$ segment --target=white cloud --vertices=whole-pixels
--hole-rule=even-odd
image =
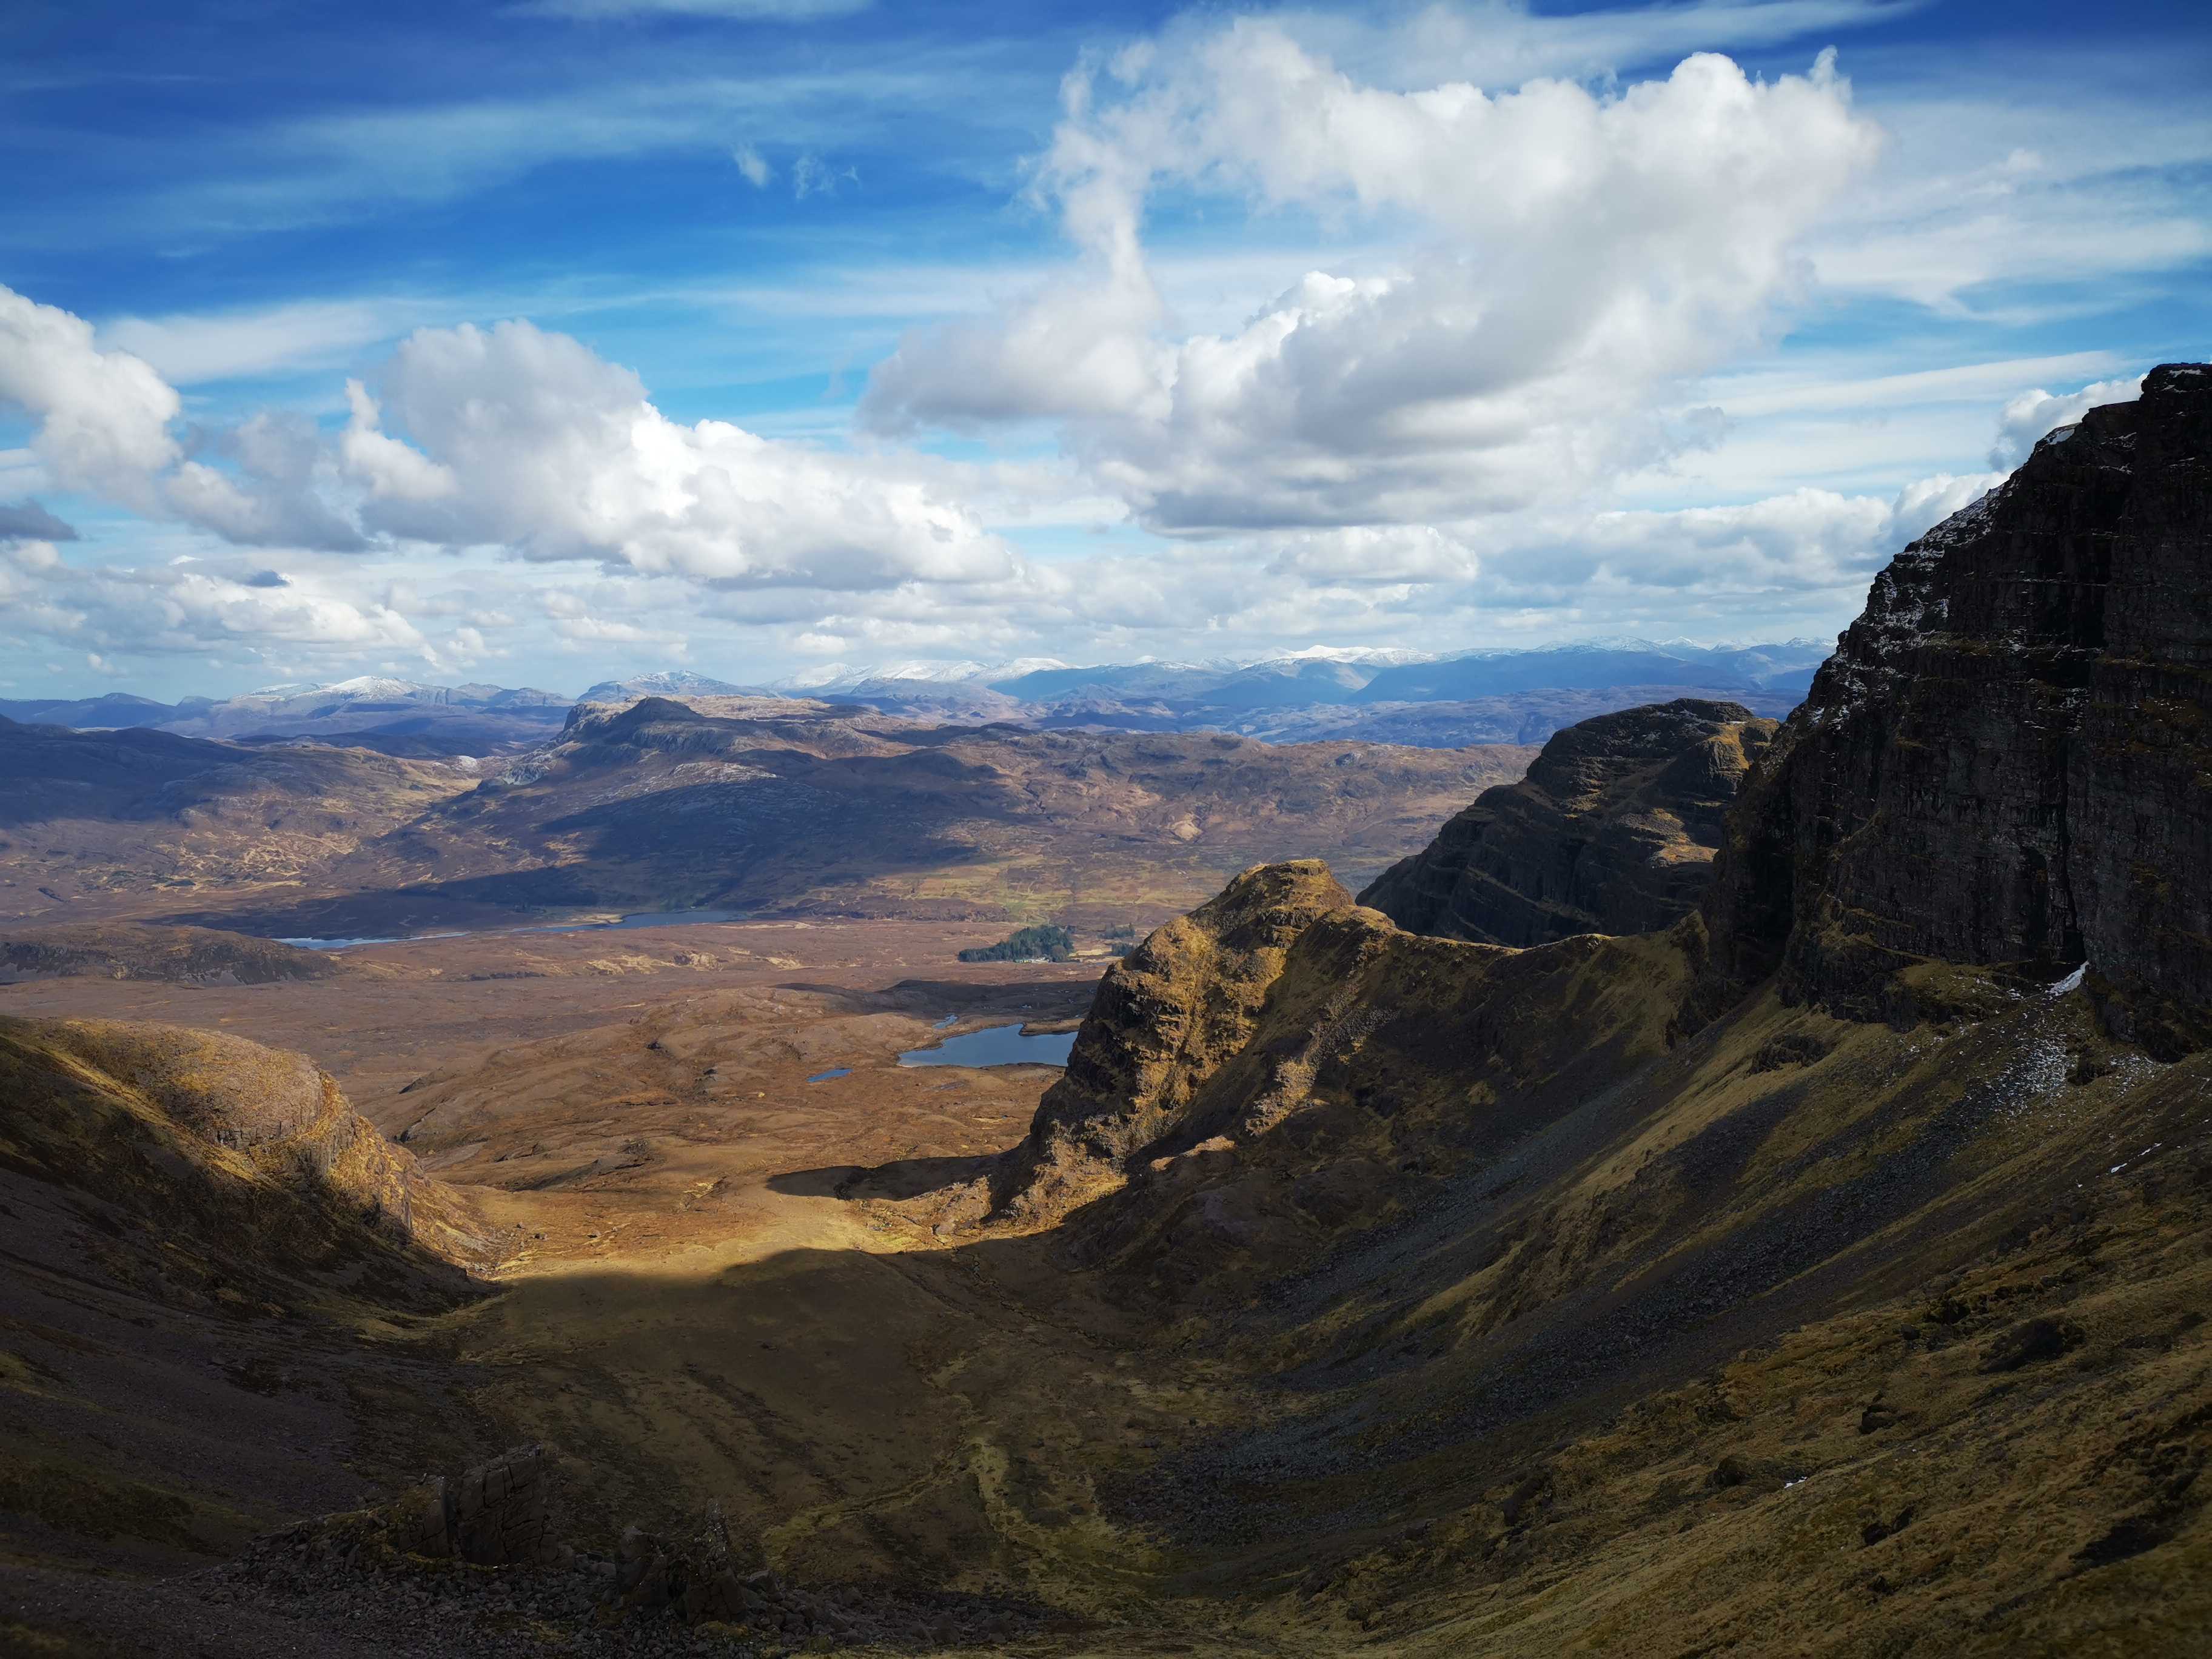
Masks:
[[[84,491],[149,517],[175,517],[238,543],[346,549],[361,546],[361,534],[326,496],[336,477],[312,423],[302,416],[263,413],[230,428],[195,432],[189,446],[173,428],[182,410],[178,392],[146,362],[127,350],[100,349],[84,319],[0,286],[0,405],[14,404],[38,422],[30,448],[47,479],[62,489]],[[229,471],[210,464],[208,458],[229,462]]]
[[[803,200],[812,195],[834,195],[844,183],[858,183],[858,172],[852,167],[839,167],[812,152],[799,155],[793,167],[793,193],[796,199]]]
[[[387,606],[345,592],[343,582],[300,577],[275,588],[193,565],[80,565],[64,561],[48,544],[26,543],[0,550],[0,603],[29,630],[108,655],[194,654],[237,642],[264,649],[283,647],[322,651],[348,660],[363,650],[397,648],[434,659],[435,648],[409,620]]]
[[[459,492],[459,483],[451,469],[434,462],[378,429],[381,410],[360,381],[349,380],[345,390],[351,416],[340,439],[340,453],[348,473],[366,487],[372,499],[387,499],[409,503],[426,503],[451,497]]]
[[[37,422],[30,447],[38,462],[61,488],[96,492],[140,511],[155,506],[154,477],[182,453],[168,428],[182,406],[176,393],[148,363],[125,352],[104,352],[96,348],[91,326],[73,314],[0,287],[0,407],[14,405]]]
[[[1038,179],[1082,257],[1078,270],[995,315],[910,335],[872,377],[862,415],[881,430],[1044,417],[1063,422],[1070,447],[1155,529],[1205,532],[1243,526],[1422,522],[1559,500],[1712,439],[1713,420],[1680,403],[1688,382],[1754,341],[1805,276],[1791,248],[1879,148],[1825,54],[1810,75],[1754,83],[1726,59],[1705,54],[1611,98],[1552,80],[1493,97],[1463,82],[1402,93],[1360,83],[1269,22],[1243,18],[1069,78],[1062,121]],[[1412,221],[1417,235],[1395,273],[1355,280],[1318,271],[1261,307],[1238,331],[1174,337],[1150,276],[1138,228],[1149,196],[1169,188],[1234,192],[1265,209],[1288,208]]]
[[[1537,15],[1525,0],[1461,0],[1460,3],[1425,5],[1394,30],[1377,33],[1359,15],[1291,14],[1280,21],[1310,48],[1328,53],[1379,83],[1403,88],[1432,85],[1442,76],[1486,86],[1513,85],[1540,77],[1597,79],[1647,64],[1674,62],[1692,52],[1773,46],[1807,37],[1830,39],[1853,27],[1875,25],[1919,7],[1922,0],[1709,0]]]
[[[2039,388],[2023,392],[2008,401],[1999,413],[1996,436],[1990,451],[1991,466],[2008,471],[2022,462],[2041,438],[2057,427],[2078,422],[2091,407],[2134,400],[2140,395],[2142,376],[2099,382],[2070,394],[2053,395]]]
[[[931,470],[775,443],[721,421],[676,423],[653,406],[633,373],[599,358],[574,339],[520,322],[418,331],[402,343],[380,380],[384,410],[362,395],[343,441],[349,466],[369,493],[362,520],[372,530],[452,545],[499,544],[534,559],[592,559],[698,580],[859,590],[916,579],[953,583],[992,580],[1015,568],[1013,551],[927,478]],[[378,425],[387,412],[413,442],[403,446]]]
[[[741,173],[756,189],[764,189],[773,178],[773,169],[754,145],[748,143],[735,146],[731,153],[732,160]]]
[[[460,546],[494,544],[537,560],[590,559],[703,581],[794,585],[833,591],[884,587],[915,580],[956,583],[994,580],[1014,569],[1018,556],[942,485],[945,465],[842,455],[765,439],[725,422],[672,422],[651,404],[637,378],[569,337],[523,322],[417,331],[399,345],[380,378],[383,404],[356,380],[346,383],[350,419],[332,445],[303,416],[264,412],[230,428],[198,434],[190,452],[169,429],[180,408],[176,392],[138,357],[97,349],[83,320],[0,289],[0,394],[40,420],[32,450],[49,477],[148,515],[176,518],[236,544],[359,551],[380,536]],[[388,408],[404,438],[384,429]]]
[[[405,307],[397,301],[308,301],[258,310],[147,318],[127,316],[108,322],[99,331],[103,344],[141,357],[173,386],[191,386],[333,365],[361,349],[396,331]]]

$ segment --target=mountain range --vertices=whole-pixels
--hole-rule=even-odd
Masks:
[[[739,683],[678,669],[596,683],[574,700],[554,692],[472,684],[448,688],[372,675],[331,684],[279,684],[223,700],[190,696],[173,705],[119,693],[88,699],[0,701],[0,715],[21,722],[95,729],[139,726],[243,741],[314,736],[406,757],[507,753],[544,741],[561,727],[571,705],[632,702],[642,697],[791,697],[951,723],[1161,732],[1223,731],[1272,742],[1353,740],[1431,747],[1540,743],[1560,728],[1601,713],[1684,696],[1737,701],[1761,714],[1783,715],[1801,698],[1829,647],[1805,641],[1728,647],[1633,641],[1428,655],[1396,649],[1319,647],[1253,662],[1146,662],[1078,666],[1039,658],[1000,664],[913,661],[866,666],[834,665],[769,684]]]

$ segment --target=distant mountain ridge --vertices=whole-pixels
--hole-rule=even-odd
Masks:
[[[1081,665],[1036,656],[1001,662],[907,660],[870,665],[831,664],[775,682],[738,682],[678,667],[599,681],[574,700],[556,692],[474,684],[444,688],[386,676],[269,686],[222,700],[189,696],[173,705],[118,694],[80,700],[0,701],[0,714],[27,723],[91,728],[149,727],[231,741],[316,738],[416,757],[507,753],[556,738],[571,707],[630,703],[647,697],[812,700],[958,726],[1003,722],[1036,728],[1170,732],[1219,731],[1271,742],[1356,741],[1437,748],[1541,742],[1566,726],[1622,708],[1685,698],[1738,702],[1761,716],[1784,716],[1803,696],[1829,646],[1807,639],[1732,647],[1624,640],[1430,654],[1395,647],[1317,646],[1253,660],[1153,660]]]
[[[495,753],[528,746],[556,734],[572,701],[559,692],[472,683],[451,687],[425,684],[387,676],[362,676],[338,682],[279,684],[221,700],[192,696],[171,705],[121,693],[80,700],[0,701],[0,715],[26,724],[93,730],[153,729],[198,738],[239,741],[319,738],[398,756],[421,757]]]

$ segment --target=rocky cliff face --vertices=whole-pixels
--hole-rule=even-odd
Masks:
[[[2212,1042],[2212,369],[2170,364],[2151,372],[2139,402],[2104,407],[2048,437],[2008,481],[1909,547],[1875,581],[1869,604],[1777,740],[1736,810],[1705,906],[1712,959],[1692,1010],[1694,1024],[1778,969],[1784,995],[1859,1017],[1898,1012],[1906,995],[1894,973],[1925,960],[2008,967],[2023,977],[2056,979],[2081,965],[2111,1030],[2168,1054]]]
[[[1449,823],[1425,850],[1394,866],[1358,896],[1410,932],[1523,947],[1583,933],[1633,933],[1663,929],[1694,908],[1706,884],[1726,815],[1751,764],[1765,749],[1778,726],[1735,703],[1682,699],[1600,716],[1558,732],[1518,783],[1491,788]]]
[[[1290,949],[1316,921],[1352,907],[1351,896],[1319,860],[1248,869],[1206,905],[1159,928],[1106,974],[1070,1055],[1066,1071],[1042,1101],[1009,1178],[1025,1211],[1055,1211],[1112,1172],[1128,1154],[1190,1123],[1201,1087],[1247,1044]]]
[[[1158,930],[1105,976],[1071,1054],[1066,1075],[1042,1099],[1027,1139],[1010,1153],[994,1179],[998,1217],[1031,1225],[1127,1188],[1126,1202],[1095,1212],[1066,1247],[1077,1259],[1127,1256],[1179,1286],[1228,1249],[1286,1260],[1304,1234],[1374,1217],[1419,1185],[1392,1148],[1438,1134],[1457,1150],[1508,1143],[1611,1081],[1629,1057],[1662,1053],[1666,1013],[1688,989],[1687,965],[1673,939],[1578,937],[1524,951],[1410,935],[1352,899],[1318,860],[1247,870],[1211,902]],[[1293,1196],[1273,1190],[1274,1176],[1248,1182],[1256,1159],[1297,1170]]]

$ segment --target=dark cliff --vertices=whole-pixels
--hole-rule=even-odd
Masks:
[[[1901,1012],[1897,970],[1929,959],[2010,969],[2024,977],[2056,978],[2081,965],[2111,1031],[2171,1054],[2212,1042],[2212,369],[2168,364],[2151,372],[2139,402],[2107,406],[2050,435],[2007,483],[1910,545],[1875,581],[1868,605],[1744,791],[1704,907],[1712,954],[1691,1017],[1709,1017],[1750,985],[1778,970],[1784,995],[1860,1018]]]
[[[1408,932],[1522,947],[1585,933],[1634,933],[1665,928],[1695,907],[1706,884],[1728,811],[1748,769],[1778,727],[1735,703],[1685,699],[1598,716],[1554,734],[1522,781],[1487,790],[1446,825],[1427,848],[1389,868],[1360,895],[1360,902],[1383,912]]]

